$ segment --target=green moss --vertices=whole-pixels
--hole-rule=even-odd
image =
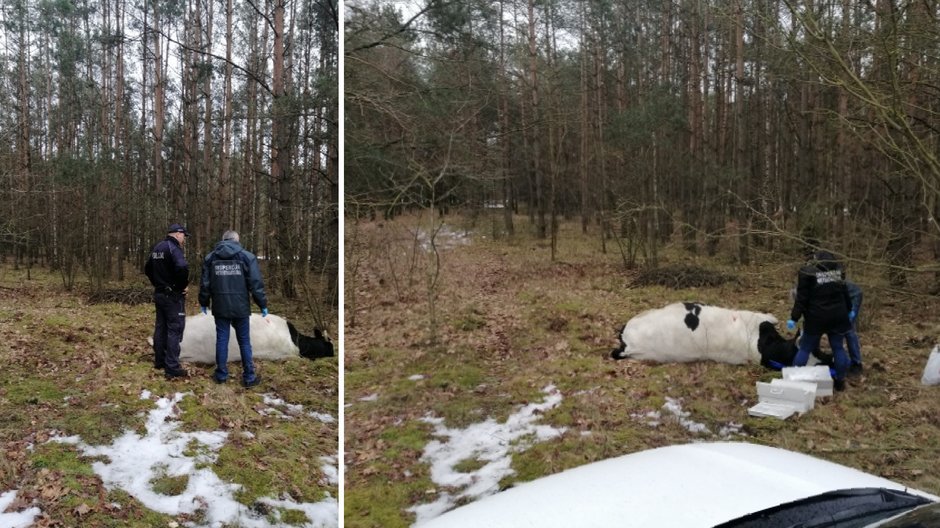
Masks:
[[[576,315],[581,313],[586,310],[583,299],[573,297],[569,297],[559,302],[555,305],[558,310]]]
[[[300,489],[305,494],[297,499],[309,501],[322,500],[324,490],[311,482],[312,476],[317,474],[320,463],[316,457],[308,455],[299,460],[296,453],[308,450],[302,443],[310,439],[310,423],[298,420],[280,425],[277,430],[257,431],[255,440],[229,442],[220,450],[213,469],[222,479],[242,485],[235,498],[244,504],[251,504],[260,497],[277,495],[278,491],[284,489]],[[257,466],[263,461],[263,470]]]
[[[220,450],[214,469],[218,476],[223,480],[236,483],[242,486],[236,494],[236,500],[244,504],[250,504],[260,497],[271,495],[272,491],[273,475],[267,471],[259,471],[255,465],[258,460],[262,460],[262,451],[259,447],[253,446],[234,447],[227,445]]]
[[[299,525],[304,524],[310,522],[306,515],[301,511],[297,510],[283,510],[281,514],[281,522],[286,524],[293,525]]]
[[[400,366],[391,361],[387,361],[388,358],[404,357],[408,355],[406,351],[381,347],[368,348],[368,360],[361,364],[361,369],[348,364],[344,373],[344,382],[347,387],[361,387],[374,380],[386,381],[401,378]]]
[[[117,489],[108,492],[106,502],[121,505],[121,517],[116,517],[112,515],[95,515],[83,523],[67,524],[77,526],[89,526],[150,528],[160,526],[166,526],[174,519],[167,515],[156,512],[143,507],[137,500],[124,491]],[[194,517],[193,521],[198,521]],[[92,522],[93,520],[99,523]]]
[[[854,404],[857,407],[868,409],[881,409],[889,406],[891,402],[889,396],[883,392],[863,391],[854,391],[851,396]]]
[[[478,470],[486,466],[488,462],[480,460],[476,458],[468,458],[463,460],[462,460],[453,466],[454,471],[461,473],[470,473]]]
[[[53,442],[38,445],[32,453],[30,458],[33,469],[47,469],[59,471],[69,475],[80,475],[89,476],[94,474],[89,464],[81,460],[79,455],[73,446],[65,444]]]
[[[430,426],[426,423],[414,421],[410,421],[401,426],[398,426],[386,429],[379,435],[381,439],[394,449],[403,450],[421,451],[428,440]],[[395,459],[386,455],[385,459]],[[387,455],[391,455],[393,453],[387,453]]]
[[[96,412],[70,412],[53,422],[71,435],[78,435],[87,443],[91,445],[99,445],[108,444],[116,437],[121,435],[128,429],[138,427],[143,428],[143,420],[120,405],[104,403],[99,405],[92,406]]]
[[[57,404],[64,398],[65,394],[57,385],[51,381],[33,378],[21,378],[17,380],[6,383],[6,396],[12,405],[33,405],[53,402]]]
[[[213,413],[211,408],[200,403],[196,398],[189,397],[185,397],[178,403],[181,413],[181,419],[186,425],[186,430],[193,431],[212,431],[220,429],[219,419]]]
[[[454,328],[461,331],[470,332],[484,328],[486,324],[485,314],[477,308],[472,306],[461,313],[453,324]]]
[[[66,327],[70,327],[72,323],[72,319],[65,315],[51,315],[46,317],[43,321],[44,325],[49,328],[55,328],[59,327],[62,328]]]
[[[409,528],[414,521],[414,515],[404,510],[401,505],[417,504],[423,501],[427,490],[435,488],[427,481],[403,481],[399,480],[391,487],[385,480],[348,486],[345,491],[344,506],[344,526],[348,528]]]
[[[188,485],[189,479],[189,475],[171,476],[166,475],[166,467],[159,468],[155,468],[155,477],[149,482],[153,492],[169,496],[177,496],[183,493],[186,489]]]
[[[781,431],[788,430],[791,426],[785,421],[773,419],[749,418],[744,421],[744,426],[748,434],[756,438],[772,438],[777,433]]]
[[[434,371],[432,377],[430,378],[433,385],[442,389],[460,389],[465,390],[472,389],[484,381],[485,373],[483,369],[478,366],[462,363],[457,363],[444,366],[438,370]]]

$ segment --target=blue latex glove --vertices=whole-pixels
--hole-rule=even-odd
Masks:
[[[208,308],[205,306],[201,306],[200,309],[203,314],[207,314],[207,312]]]
[[[787,329],[791,331],[795,329],[796,323],[796,322],[791,319],[792,320],[788,320],[786,324],[787,328]]]
[[[266,317],[268,314],[269,313],[267,308],[262,308],[261,313],[262,313],[262,317]]]
[[[850,311],[848,315],[850,322],[854,322],[855,319],[857,315],[855,311],[853,310],[851,311]]]

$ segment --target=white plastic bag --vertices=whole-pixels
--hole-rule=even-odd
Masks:
[[[921,380],[923,385],[940,385],[940,345],[937,345],[931,352]]]

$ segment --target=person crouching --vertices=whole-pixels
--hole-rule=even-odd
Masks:
[[[794,330],[798,319],[804,318],[803,333],[794,362],[794,366],[806,366],[810,354],[819,344],[822,334],[826,334],[832,348],[835,372],[833,386],[836,391],[844,390],[849,358],[843,345],[846,333],[851,330],[850,314],[852,306],[844,278],[844,271],[833,254],[820,250],[799,270],[796,294],[790,318],[787,322],[787,330]]]

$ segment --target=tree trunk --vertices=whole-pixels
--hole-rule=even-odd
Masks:
[[[531,118],[530,162],[535,188],[536,229],[538,238],[543,239],[547,236],[546,213],[544,194],[544,184],[540,161],[542,154],[539,147],[540,123],[539,94],[538,84],[537,65],[536,23],[534,5],[536,0],[528,0],[528,39]]]
[[[506,47],[504,29],[505,23],[504,14],[505,0],[500,0],[499,22],[500,44],[500,73],[502,77],[502,81],[498,90],[500,114],[501,171],[503,195],[503,222],[507,235],[512,236],[514,232],[512,194],[511,159],[512,144],[509,129],[509,117],[510,81],[507,73],[506,58]]]
[[[744,29],[743,0],[737,0],[736,9],[736,32],[735,119],[735,165],[737,177],[740,183],[737,194],[736,203],[738,231],[737,235],[738,249],[737,259],[740,264],[749,264],[749,231],[750,213],[747,206],[750,196],[749,184],[750,176],[748,169],[746,150],[745,100],[744,45]]]
[[[271,181],[277,197],[276,202],[277,210],[275,215],[276,231],[275,239],[278,245],[279,279],[282,294],[289,299],[296,296],[294,269],[294,262],[297,257],[293,231],[291,165],[290,157],[292,141],[289,134],[287,88],[288,79],[285,64],[285,33],[284,22],[285,0],[274,0],[273,27],[274,39],[273,44],[272,93],[271,166]]]
[[[162,49],[161,34],[162,30],[159,4],[159,0],[153,0],[153,27],[152,34],[153,38],[154,54],[153,68],[154,72],[153,119],[153,129],[154,145],[153,149],[154,169],[154,186],[157,196],[165,195],[163,187],[164,170],[163,165],[163,154],[165,98],[164,63]]]
[[[230,228],[234,225],[234,209],[237,203],[235,189],[233,184],[231,171],[233,116],[233,88],[232,84],[233,72],[232,58],[233,50],[233,0],[226,0],[226,14],[225,31],[226,39],[225,52],[226,60],[224,80],[222,157],[221,163],[218,194],[221,198],[221,206],[219,210],[222,214],[220,221],[223,225],[222,229]]]

